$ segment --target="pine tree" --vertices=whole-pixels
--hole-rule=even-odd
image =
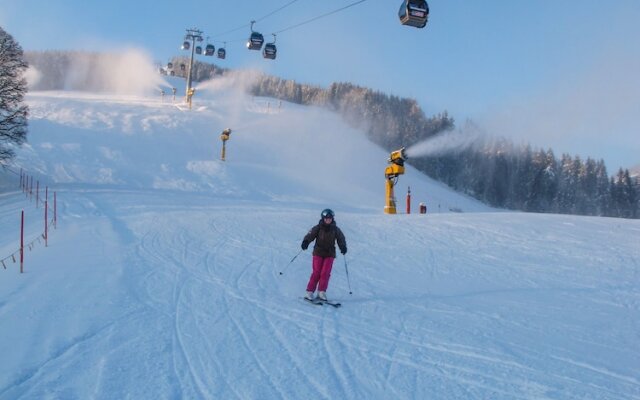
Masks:
[[[638,218],[638,203],[637,199],[638,195],[637,191],[630,176],[629,170],[624,170],[620,168],[616,176],[611,178],[610,184],[611,188],[611,205],[610,216],[628,218]]]
[[[601,216],[605,216],[609,215],[611,204],[611,195],[608,175],[604,160],[600,160],[596,165],[596,211],[595,215]]]
[[[630,176],[630,173],[628,169],[626,169],[623,175],[622,182],[622,193],[625,210],[623,217],[628,218],[638,218],[637,199],[638,195],[636,189]]]
[[[573,171],[574,162],[571,156],[567,154],[562,154],[560,169],[561,173],[559,183],[557,200],[558,206],[558,212],[563,213],[571,213],[576,200],[576,186],[575,177]]]
[[[542,193],[541,206],[543,212],[551,212],[553,209],[558,190],[558,178],[559,178],[557,161],[555,157],[554,152],[549,148],[544,155],[545,157],[545,167],[544,172],[541,178],[541,189]]]
[[[16,155],[11,146],[23,144],[26,140],[28,108],[23,102],[27,89],[27,82],[23,75],[28,65],[23,58],[23,51],[19,44],[15,42],[12,36],[0,28],[0,163],[11,159]]]
[[[597,165],[594,159],[587,158],[581,176],[581,191],[583,195],[582,202],[582,210],[584,215],[596,215],[597,209],[597,194],[598,190],[597,185]]]

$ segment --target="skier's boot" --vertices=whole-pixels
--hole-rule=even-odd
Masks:
[[[310,291],[306,291],[306,293],[304,297],[306,299],[312,301],[314,300],[313,296],[313,292]]]
[[[326,302],[327,300],[326,292],[324,291],[319,291],[318,294],[317,299]]]

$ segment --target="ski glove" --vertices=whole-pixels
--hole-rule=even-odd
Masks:
[[[347,249],[346,247],[343,249],[341,249],[341,254],[345,255],[347,253]]]
[[[309,244],[309,242],[305,241],[303,241],[301,245],[302,250],[306,250],[308,248]]]

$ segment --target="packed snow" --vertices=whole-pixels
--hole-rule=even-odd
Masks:
[[[227,85],[205,84],[197,90],[192,110],[166,90],[180,81],[168,81],[163,99],[158,92],[137,96],[68,92],[35,92],[26,97],[31,110],[29,143],[22,148],[10,169],[0,170],[0,257],[5,258],[19,247],[20,211],[25,210],[26,238],[38,237],[43,228],[43,209],[19,189],[20,167],[57,196],[57,227],[49,232],[48,247],[40,241],[25,254],[25,272],[20,275],[18,263],[9,262],[0,272],[0,399],[636,399],[640,398],[640,221],[633,220],[522,213],[491,209],[432,180],[409,167],[396,186],[399,215],[384,215],[384,172],[389,154],[329,111],[247,96]],[[343,305],[340,309],[310,305],[301,301],[311,269],[311,251],[300,252],[302,238],[329,206],[347,239],[348,254],[336,258],[327,296]],[[220,133],[227,127],[233,130],[222,162]],[[411,186],[412,214],[405,214],[405,193]],[[419,202],[427,204],[427,214],[417,214]]]

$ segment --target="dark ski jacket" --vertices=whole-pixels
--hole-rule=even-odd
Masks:
[[[313,255],[323,257],[336,257],[335,243],[337,242],[342,254],[347,253],[347,246],[345,237],[342,231],[337,226],[335,220],[328,225],[321,219],[319,223],[310,230],[304,238],[302,244],[302,248],[306,249],[311,242],[315,240]]]

